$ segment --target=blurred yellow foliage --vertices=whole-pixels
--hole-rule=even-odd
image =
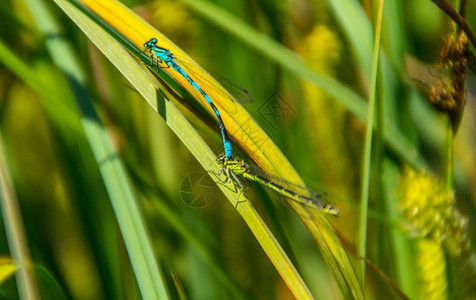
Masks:
[[[164,1],[154,1],[151,6],[149,11],[151,12],[151,19],[152,24],[172,40],[181,45],[184,49],[188,50],[187,45],[192,45],[197,35],[197,28],[199,28],[198,23],[195,18],[191,15],[189,13],[181,2],[171,1],[168,0]]]
[[[357,192],[357,182],[359,168],[350,168],[349,166],[355,165],[355,160],[360,158],[359,142],[355,143],[359,136],[348,125],[353,123],[352,118],[342,104],[330,98],[319,88],[307,81],[302,81],[302,86],[309,130],[309,145],[318,163],[316,168],[321,170],[318,174],[324,174],[319,179],[329,192],[339,191],[339,200],[356,198]],[[312,68],[320,73],[336,77],[338,65],[342,62],[343,49],[342,43],[336,33],[325,25],[316,25],[303,42],[299,52]],[[351,222],[352,215],[348,215],[346,224],[350,227],[341,231],[352,235],[355,228]],[[343,212],[350,211],[344,208],[345,201],[339,201],[339,207]]]

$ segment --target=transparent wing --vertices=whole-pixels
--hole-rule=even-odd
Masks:
[[[193,62],[181,57],[175,56],[174,57],[176,61],[200,86],[203,89],[212,96],[214,94],[218,94],[222,97],[230,101],[234,102],[235,99],[242,104],[249,104],[253,102],[253,98],[251,94],[248,90],[233,82],[217,74],[211,74]],[[224,87],[229,93],[229,95],[223,91]],[[216,80],[210,80],[210,76]]]
[[[253,99],[252,95],[247,89],[232,81],[216,73],[208,73],[216,80],[237,100],[242,104],[249,104],[253,103]]]

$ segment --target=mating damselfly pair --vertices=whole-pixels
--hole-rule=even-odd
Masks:
[[[219,111],[210,97],[200,85],[193,78],[209,77],[210,75],[196,64],[186,59],[175,55],[169,50],[165,48],[157,46],[158,41],[155,37],[143,44],[144,52],[150,57],[150,67],[154,70],[158,70],[158,68],[171,68],[185,78],[190,85],[198,91],[211,107],[215,115],[220,128],[224,146],[225,153],[217,158],[217,163],[223,166],[220,174],[224,172],[226,174],[228,182],[232,181],[239,186],[240,192],[238,196],[237,205],[243,190],[243,186],[237,175],[247,180],[257,182],[294,201],[309,207],[314,208],[329,214],[338,215],[339,211],[336,207],[323,202],[323,195],[312,192],[307,192],[305,196],[302,191],[310,191],[303,187],[295,188],[287,184],[288,187],[278,184],[269,177],[264,176],[253,170],[250,166],[240,159],[233,158],[233,152],[226,128],[223,122]],[[221,88],[211,81],[202,81],[207,82],[211,84],[205,87],[207,90],[221,93]],[[251,96],[245,89],[243,93],[245,99]],[[234,99],[230,98],[231,102]]]

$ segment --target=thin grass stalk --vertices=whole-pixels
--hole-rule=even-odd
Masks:
[[[446,173],[446,183],[448,190],[453,190],[454,164],[454,138],[455,134],[450,117],[447,117],[446,139],[445,139],[446,169],[445,167]],[[453,34],[453,38],[456,42],[459,30],[459,26],[455,26]],[[459,12],[461,5],[461,0],[455,0],[455,9]]]
[[[449,116],[447,122],[446,138],[445,142],[446,152],[446,162],[445,160],[446,166],[446,184],[448,189],[451,190],[453,189],[454,169],[454,139],[456,132],[452,125],[453,125]],[[456,41],[459,33],[461,29],[457,24],[454,29],[453,36],[453,40]],[[461,0],[455,0],[455,10],[459,12],[461,8],[461,4],[462,4]]]
[[[385,115],[384,114],[384,99],[382,85],[383,80],[382,64],[378,76],[379,77],[377,90],[379,93],[375,104],[376,108],[375,118],[376,120],[374,144],[375,148],[374,164],[375,168],[374,169],[376,174],[378,174],[375,179],[377,185],[374,185],[375,196],[377,200],[376,207],[379,214],[383,216],[388,216],[389,205],[385,190],[386,185],[385,160],[385,147],[383,137],[385,131],[384,124]],[[382,223],[378,223],[376,233],[378,241],[382,241],[378,247],[378,253],[376,259],[376,265],[381,268],[385,265],[386,256],[385,249],[385,241],[388,241],[387,234],[387,227]]]
[[[446,165],[445,172],[446,170],[445,179],[446,187],[448,191],[453,191],[454,183],[454,166],[455,162],[454,149],[454,141],[456,133],[457,127],[452,123],[450,115],[448,115],[447,118],[446,136],[445,143],[445,151],[446,157],[445,161]],[[459,293],[455,289],[455,283],[451,280],[447,280],[449,283],[448,289],[448,293],[451,298],[453,298]],[[457,265],[457,261],[453,260],[447,254],[446,258],[447,268],[451,270],[453,265]],[[458,38],[458,35],[461,29],[457,24],[454,29],[453,36],[453,40],[456,42]],[[466,3],[459,0],[455,0],[455,7],[456,11],[461,12],[461,7],[462,3]],[[449,75],[454,77],[454,74]]]
[[[417,280],[412,277],[414,264],[412,257],[413,253],[409,241],[398,226],[386,226],[381,223],[383,236],[378,236],[380,254],[378,262],[379,267],[385,267],[385,271],[394,278],[400,289],[413,300],[416,296],[416,285]],[[382,38],[385,44],[384,53],[388,54],[389,64],[382,63],[381,66],[388,69],[395,68],[388,72],[384,72],[379,76],[389,75],[393,77],[392,71],[400,78],[404,78],[405,74],[404,60],[407,49],[403,15],[404,3],[398,0],[385,1]],[[397,183],[400,177],[399,163],[390,157],[383,157],[386,151],[385,145],[380,142],[377,153],[376,162],[383,165],[381,171],[377,171],[377,174],[383,174],[378,178],[382,184],[374,186],[378,190],[385,186],[385,193],[377,193],[379,201],[375,205],[382,204],[384,210],[381,215],[387,219],[399,220],[400,214],[397,205]],[[405,108],[401,107],[396,91],[405,89],[402,84],[395,79],[396,90],[392,90],[394,97],[385,97],[383,107],[386,111],[386,115],[380,115],[378,111],[380,106],[377,107],[377,123],[380,116],[385,116],[387,121],[397,125],[396,119],[399,113],[406,113]],[[387,130],[381,122],[376,135]],[[378,137],[374,143],[379,143]],[[385,247],[387,240],[389,247]],[[385,62],[384,58],[381,62]]]
[[[17,198],[11,184],[7,163],[4,153],[3,136],[0,133],[0,204],[3,221],[5,228],[10,254],[18,268],[15,275],[20,299],[36,300],[40,298],[35,277],[31,271],[32,261],[30,255],[22,218]]]
[[[368,209],[368,203],[370,179],[371,152],[375,105],[377,93],[377,81],[378,73],[381,29],[384,1],[380,0],[377,12],[377,14],[372,64],[372,72],[370,88],[369,103],[369,107],[366,134],[366,138],[364,152],[364,156],[362,180],[362,186],[360,215],[359,238],[359,244],[358,253],[359,257],[366,258],[366,252],[367,221]],[[362,260],[360,264],[360,272],[361,286],[364,286],[365,278],[365,262]]]
[[[445,142],[446,156],[445,162],[446,164],[446,169],[445,167],[446,173],[446,185],[448,190],[452,190],[453,188],[454,174],[454,132],[453,128],[452,123],[449,117],[447,117],[446,138]]]
[[[180,300],[186,300],[188,299],[184,288],[176,272],[172,271],[171,274],[171,276],[174,282],[176,289],[178,295]]]

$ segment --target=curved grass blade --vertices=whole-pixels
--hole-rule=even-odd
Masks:
[[[41,294],[44,297],[41,299],[46,299],[65,300],[69,298],[65,294],[61,286],[55,279],[50,272],[43,267],[39,266],[35,266],[35,272],[38,278],[39,286]]]
[[[139,65],[123,48],[119,46],[118,42],[105,33],[104,28],[108,27],[108,32],[113,34],[114,38],[122,42],[129,50],[145,62],[149,59],[141,50],[142,45],[152,37],[162,40],[165,46],[175,53],[183,53],[178,49],[170,49],[175,46],[143,21],[118,2],[109,0],[105,1],[83,1],[91,11],[86,13],[104,27],[100,27],[93,20],[86,18],[76,10],[70,15],[96,45],[113,63],[142,95],[146,100],[166,121],[169,126],[184,143],[205,169],[220,172],[215,162],[215,156],[209,148],[182,115],[169,100],[176,99],[177,95],[168,92],[143,65]],[[269,229],[254,209],[250,202],[246,201],[238,206],[237,210],[243,218],[280,274],[283,279],[296,297],[302,299],[313,299],[309,290],[283,250]],[[218,185],[233,205],[236,194],[233,185]],[[71,6],[67,8],[73,11],[73,7]],[[58,1],[65,7],[63,1]],[[180,77],[175,79],[180,82]],[[116,29],[111,31],[111,27]],[[162,71],[161,76],[165,76]]]

